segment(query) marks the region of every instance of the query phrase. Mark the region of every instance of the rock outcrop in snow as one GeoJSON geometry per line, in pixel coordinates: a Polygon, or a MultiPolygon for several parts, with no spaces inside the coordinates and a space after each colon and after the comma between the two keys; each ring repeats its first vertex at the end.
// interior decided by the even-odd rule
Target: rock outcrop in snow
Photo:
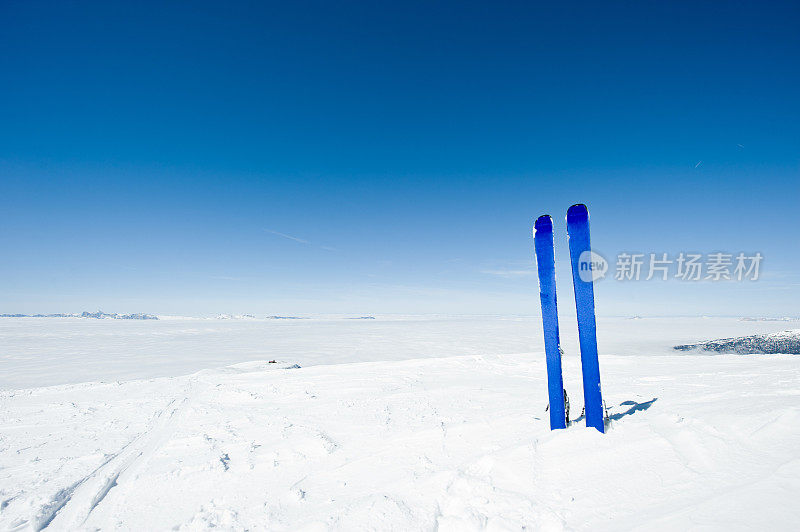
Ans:
{"type": "Polygon", "coordinates": [[[675,346],[674,349],[680,351],[688,351],[694,349],[730,354],[800,354],[800,329],[771,334],[756,335],[734,338],[729,338],[675,346]]]}

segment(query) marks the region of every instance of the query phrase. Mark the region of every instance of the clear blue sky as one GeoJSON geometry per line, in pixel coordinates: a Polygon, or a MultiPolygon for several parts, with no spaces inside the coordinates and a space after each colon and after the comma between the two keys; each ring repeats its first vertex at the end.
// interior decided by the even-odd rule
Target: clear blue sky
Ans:
{"type": "Polygon", "coordinates": [[[756,283],[599,282],[598,311],[607,314],[800,314],[799,238],[800,146],[800,8],[796,2],[571,2],[545,6],[532,3],[401,2],[161,3],[7,1],[0,4],[0,312],[138,311],[176,314],[378,312],[538,313],[531,235],[533,219],[544,212],[555,216],[561,304],[569,307],[570,288],[563,214],[571,203],[585,202],[591,210],[594,247],[612,261],[618,252],[762,252],[763,278],[756,283]]]}

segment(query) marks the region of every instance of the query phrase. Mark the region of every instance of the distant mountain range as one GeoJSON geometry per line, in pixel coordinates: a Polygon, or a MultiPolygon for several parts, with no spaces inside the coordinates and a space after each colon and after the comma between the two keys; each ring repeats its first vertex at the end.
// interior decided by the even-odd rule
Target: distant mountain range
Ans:
{"type": "MultiPolygon", "coordinates": [[[[101,311],[96,312],[68,313],[40,314],[32,314],[12,313],[0,314],[0,318],[81,318],[104,319],[129,320],[158,320],[159,318],[155,315],[140,313],[123,314],[115,313],[108,313],[101,311]]],[[[260,319],[281,320],[303,320],[310,318],[297,316],[286,316],[272,315],[261,318],[251,314],[235,315],[222,314],[216,316],[216,319],[225,320],[256,320],[260,319]]],[[[373,316],[359,316],[357,317],[346,317],[340,319],[359,320],[372,320],[377,319],[373,316]]]]}
{"type": "Polygon", "coordinates": [[[83,312],[80,314],[71,313],[67,314],[63,313],[53,314],[36,314],[32,315],[22,314],[0,314],[0,317],[12,318],[27,317],[48,318],[71,317],[83,318],[104,319],[135,320],[158,320],[158,317],[154,315],[138,313],[127,314],[107,313],[100,311],[92,313],[88,312],[83,312]]]}
{"type": "MultiPolygon", "coordinates": [[[[235,315],[224,314],[216,315],[216,319],[225,320],[249,320],[260,319],[256,316],[251,314],[235,315]]],[[[278,316],[274,315],[272,316],[266,316],[265,320],[266,319],[286,319],[291,320],[306,319],[308,318],[293,316],[278,316]]]]}
{"type": "MultiPolygon", "coordinates": [[[[225,320],[252,320],[261,319],[256,316],[251,314],[237,315],[221,314],[216,316],[216,319],[225,320]]],[[[271,315],[266,317],[263,319],[282,320],[304,320],[310,318],[298,316],[287,316],[271,315]]],[[[370,316],[360,316],[358,317],[347,317],[341,319],[360,320],[373,320],[377,318],[370,316]]]]}

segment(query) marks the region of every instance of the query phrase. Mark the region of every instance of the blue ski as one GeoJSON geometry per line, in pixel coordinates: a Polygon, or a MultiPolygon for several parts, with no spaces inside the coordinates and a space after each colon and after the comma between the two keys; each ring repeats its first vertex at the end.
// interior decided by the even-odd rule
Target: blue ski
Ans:
{"type": "Polygon", "coordinates": [[[588,210],[584,204],[570,206],[567,213],[567,228],[575,296],[583,378],[586,425],[595,428],[602,433],[604,429],[604,412],[602,398],[596,335],[596,326],[592,270],[595,265],[591,252],[588,210]]]}
{"type": "Polygon", "coordinates": [[[563,386],[556,295],[554,251],[554,242],[552,220],[549,215],[539,216],[534,225],[534,241],[538,272],[545,347],[550,411],[550,422],[551,430],[566,428],[565,398],[563,386]]]}

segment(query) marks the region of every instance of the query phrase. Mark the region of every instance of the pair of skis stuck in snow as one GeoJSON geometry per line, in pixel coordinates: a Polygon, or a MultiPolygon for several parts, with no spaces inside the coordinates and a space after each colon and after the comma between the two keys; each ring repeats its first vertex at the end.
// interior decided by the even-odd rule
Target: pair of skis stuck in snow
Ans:
{"type": "MultiPolygon", "coordinates": [[[[590,243],[588,208],[582,204],[575,204],[568,209],[566,220],[577,316],[582,369],[586,426],[595,428],[602,433],[605,429],[605,418],[601,390],[596,335],[596,326],[592,269],[594,265],[590,243]]],[[[563,385],[556,292],[553,223],[549,214],[538,217],[534,225],[534,241],[539,281],[546,359],[551,430],[566,428],[568,401],[563,385]]]]}

